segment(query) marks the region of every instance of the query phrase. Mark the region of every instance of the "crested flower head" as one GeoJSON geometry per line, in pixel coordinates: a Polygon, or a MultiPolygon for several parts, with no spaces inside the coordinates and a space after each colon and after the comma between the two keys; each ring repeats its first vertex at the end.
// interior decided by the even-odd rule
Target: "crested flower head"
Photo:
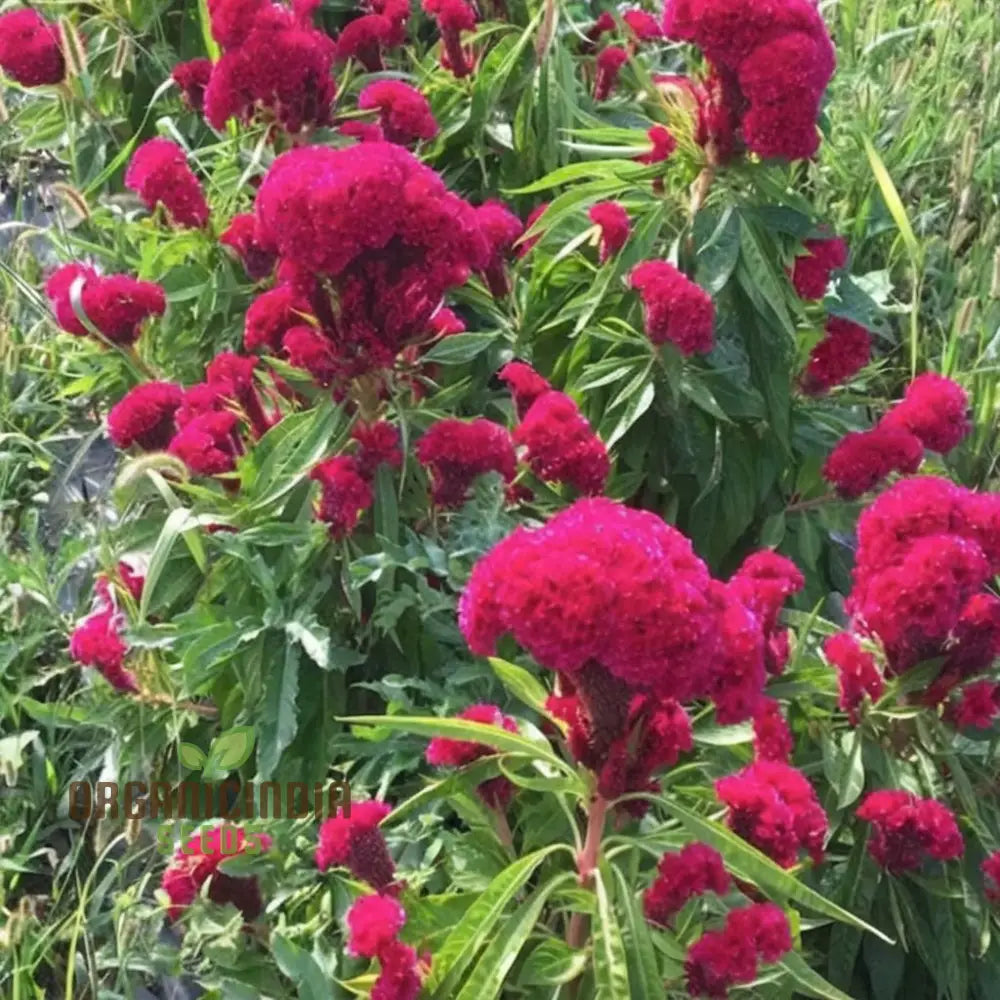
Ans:
{"type": "Polygon", "coordinates": [[[163,138],[154,138],[143,143],[134,153],[125,174],[125,185],[137,193],[151,212],[162,204],[174,226],[200,228],[208,222],[209,208],[200,183],[189,167],[183,150],[173,141],[163,138]]]}
{"type": "Polygon", "coordinates": [[[134,444],[147,451],[166,449],[176,431],[175,414],[182,404],[183,393],[180,387],[174,383],[159,381],[150,381],[134,387],[112,408],[108,416],[108,431],[112,441],[118,447],[124,449],[134,444]]]}
{"type": "Polygon", "coordinates": [[[946,862],[962,855],[964,843],[953,813],[947,807],[933,799],[923,799],[905,791],[887,789],[869,793],[857,810],[857,818],[872,824],[873,829],[869,843],[869,854],[892,875],[919,868],[927,857],[946,862]]]}
{"type": "Polygon", "coordinates": [[[667,262],[658,260],[643,262],[631,271],[630,280],[631,286],[640,292],[645,308],[645,325],[647,335],[654,345],[672,342],[682,354],[707,353],[712,349],[715,311],[711,296],[667,262]]]}
{"type": "Polygon", "coordinates": [[[37,11],[27,8],[22,8],[0,15],[0,67],[7,76],[26,87],[60,84],[67,73],[61,45],[61,33],[57,26],[45,20],[37,11]]]}
{"type": "Polygon", "coordinates": [[[324,821],[320,828],[316,859],[317,866],[323,871],[335,866],[348,868],[354,877],[368,883],[380,893],[392,885],[395,875],[395,868],[379,825],[391,813],[391,807],[386,803],[370,800],[352,803],[348,809],[340,808],[336,815],[324,821]]]}

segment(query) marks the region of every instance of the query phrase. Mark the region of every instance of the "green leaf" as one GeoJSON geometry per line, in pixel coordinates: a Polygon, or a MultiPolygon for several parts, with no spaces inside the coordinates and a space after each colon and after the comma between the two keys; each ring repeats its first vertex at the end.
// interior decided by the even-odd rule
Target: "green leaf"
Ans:
{"type": "Polygon", "coordinates": [[[698,213],[694,225],[694,238],[698,248],[694,281],[712,295],[716,295],[725,287],[734,272],[740,256],[741,236],[741,219],[732,206],[728,206],[720,217],[713,211],[703,210],[698,213]]]}
{"type": "Polygon", "coordinates": [[[522,965],[517,983],[522,986],[555,986],[571,982],[580,976],[588,964],[589,956],[587,952],[582,950],[574,951],[560,939],[548,938],[538,945],[527,957],[522,965]]]}
{"type": "Polygon", "coordinates": [[[270,935],[269,948],[281,972],[296,985],[299,1000],[330,1000],[330,983],[316,959],[306,950],[291,941],[280,932],[275,931],[270,935]]]}
{"type": "Polygon", "coordinates": [[[594,873],[594,881],[597,903],[595,919],[596,923],[594,937],[594,974],[596,991],[595,1000],[630,1000],[631,994],[624,942],[612,905],[607,882],[608,866],[603,864],[600,870],[594,873]]]}
{"type": "Polygon", "coordinates": [[[793,951],[789,953],[780,960],[778,964],[794,981],[799,990],[804,996],[814,998],[818,1000],[854,1000],[849,995],[843,992],[825,979],[807,964],[801,954],[793,951]]]}
{"type": "Polygon", "coordinates": [[[313,613],[301,618],[285,623],[285,632],[290,639],[299,644],[308,657],[323,670],[331,669],[330,655],[331,649],[329,630],[324,626],[320,625],[313,613]]]}
{"type": "Polygon", "coordinates": [[[282,752],[292,742],[298,727],[296,704],[298,692],[299,654],[297,646],[290,643],[285,646],[285,655],[282,664],[265,665],[264,702],[259,726],[258,759],[259,778],[269,780],[279,762],[282,752]]]}
{"type": "Polygon", "coordinates": [[[158,537],[151,555],[139,604],[139,623],[145,623],[149,608],[161,576],[170,556],[174,545],[181,534],[194,528],[203,523],[211,523],[212,517],[208,515],[197,517],[186,507],[178,507],[170,512],[165,521],[158,537]]]}
{"type": "MultiPolygon", "coordinates": [[[[629,981],[635,994],[644,997],[655,997],[662,986],[663,976],[660,971],[650,929],[634,892],[627,884],[624,874],[617,867],[613,867],[616,884],[616,895],[625,918],[622,933],[628,964],[629,981]]],[[[678,965],[674,972],[679,975],[683,968],[678,965]]],[[[670,932],[660,931],[665,934],[670,932]]]]}
{"type": "Polygon", "coordinates": [[[485,351],[502,335],[497,331],[492,332],[466,332],[445,337],[432,347],[423,357],[424,362],[445,365],[454,365],[466,363],[485,351]]]}
{"type": "Polygon", "coordinates": [[[206,754],[196,745],[188,742],[180,742],[178,745],[178,759],[183,766],[191,770],[198,771],[202,770],[207,760],[206,754]]]}
{"type": "Polygon", "coordinates": [[[253,750],[255,739],[254,729],[249,724],[232,728],[221,734],[212,741],[209,753],[209,758],[214,766],[228,772],[239,767],[248,760],[253,750]]]}
{"type": "Polygon", "coordinates": [[[544,687],[529,671],[522,667],[501,659],[490,657],[489,663],[499,679],[511,694],[524,704],[544,714],[548,693],[544,687]]]}

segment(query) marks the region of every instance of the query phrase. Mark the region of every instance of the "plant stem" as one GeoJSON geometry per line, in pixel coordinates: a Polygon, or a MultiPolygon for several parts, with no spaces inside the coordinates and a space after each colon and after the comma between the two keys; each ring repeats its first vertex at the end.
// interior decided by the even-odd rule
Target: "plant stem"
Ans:
{"type": "MultiPolygon", "coordinates": [[[[593,883],[593,874],[597,867],[598,855],[604,829],[609,802],[597,792],[590,803],[587,826],[584,843],[577,857],[577,864],[580,885],[588,889],[593,883]]],[[[587,914],[579,912],[573,912],[567,928],[566,941],[568,946],[573,949],[583,948],[588,928],[587,914]]]]}
{"type": "Polygon", "coordinates": [[[817,498],[802,501],[798,501],[788,504],[785,509],[785,513],[791,513],[807,511],[823,506],[838,499],[837,495],[833,493],[829,493],[817,498]]]}

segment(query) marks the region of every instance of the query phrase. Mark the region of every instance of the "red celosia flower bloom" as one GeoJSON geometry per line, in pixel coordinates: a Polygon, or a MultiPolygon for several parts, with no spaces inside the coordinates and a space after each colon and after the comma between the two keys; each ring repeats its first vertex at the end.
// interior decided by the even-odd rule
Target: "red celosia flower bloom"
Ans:
{"type": "Polygon", "coordinates": [[[377,122],[365,122],[357,119],[353,119],[342,123],[337,127],[340,134],[354,138],[359,142],[381,142],[386,140],[381,127],[377,122]]]}
{"type": "Polygon", "coordinates": [[[929,449],[943,454],[957,446],[969,433],[972,425],[968,418],[969,401],[965,390],[948,378],[932,373],[926,373],[913,380],[907,388],[903,400],[887,413],[881,421],[883,426],[907,431],[913,434],[929,449]]]}
{"type": "Polygon", "coordinates": [[[663,34],[660,25],[652,15],[642,9],[637,8],[625,11],[621,18],[636,41],[644,41],[661,38],[663,34]]]}
{"type": "Polygon", "coordinates": [[[769,963],[776,962],[793,947],[790,930],[785,913],[773,903],[756,903],[748,907],[730,911],[721,930],[706,932],[689,950],[685,963],[688,993],[692,996],[704,996],[725,1000],[730,987],[751,982],[757,977],[759,959],[769,963]]]}
{"type": "Polygon", "coordinates": [[[79,284],[79,306],[91,324],[106,338],[115,343],[125,345],[134,343],[140,335],[143,322],[153,316],[163,315],[166,305],[164,289],[155,283],[137,280],[126,275],[101,276],[91,268],[75,263],[62,266],[53,273],[46,283],[45,289],[60,327],[75,336],[87,336],[90,332],[73,309],[73,288],[79,284]]]}
{"type": "Polygon", "coordinates": [[[419,461],[430,468],[432,475],[432,495],[435,503],[446,508],[459,507],[464,503],[474,479],[488,472],[498,472],[507,483],[514,478],[516,459],[513,442],[507,429],[482,417],[468,422],[456,419],[445,419],[434,424],[418,442],[416,452],[419,461]]]}
{"type": "Polygon", "coordinates": [[[357,957],[374,958],[396,939],[406,920],[406,912],[396,899],[388,895],[375,894],[359,897],[352,905],[345,916],[349,934],[347,946],[349,953],[357,957]]]}
{"type": "Polygon", "coordinates": [[[380,124],[386,140],[406,146],[411,145],[420,140],[429,140],[437,134],[438,126],[426,98],[415,88],[399,80],[380,80],[365,87],[358,97],[358,108],[363,110],[378,109],[380,116],[380,124]]]}
{"type": "Polygon", "coordinates": [[[0,68],[8,76],[23,86],[29,87],[60,84],[64,79],[66,68],[61,46],[61,35],[58,27],[45,20],[37,11],[25,8],[6,13],[0,16],[0,68]]]}
{"type": "Polygon", "coordinates": [[[795,259],[791,277],[794,286],[800,297],[806,300],[818,300],[824,298],[831,273],[844,267],[847,263],[848,251],[846,242],[840,238],[806,239],[803,244],[806,252],[795,259]]]}
{"type": "Polygon", "coordinates": [[[446,307],[440,307],[429,320],[429,329],[435,335],[441,337],[451,336],[465,332],[466,326],[462,319],[451,309],[446,307]]]}
{"type": "Polygon", "coordinates": [[[248,276],[255,281],[259,281],[267,277],[273,272],[276,261],[276,255],[259,244],[256,237],[256,221],[251,213],[235,215],[227,228],[219,238],[219,242],[235,251],[241,260],[248,276]]]}
{"type": "Polygon", "coordinates": [[[330,534],[333,538],[340,539],[352,533],[358,522],[360,511],[369,508],[375,500],[369,483],[362,475],[358,462],[353,456],[342,455],[330,458],[316,465],[309,477],[320,483],[321,493],[317,511],[318,518],[328,524],[330,534]]]}
{"type": "Polygon", "coordinates": [[[666,127],[661,125],[655,125],[648,130],[647,136],[652,144],[652,150],[637,157],[639,163],[653,164],[666,161],[676,149],[676,139],[666,127]]]}
{"type": "Polygon", "coordinates": [[[748,556],[726,584],[727,591],[736,598],[759,619],[765,634],[770,635],[776,631],[780,612],[787,599],[801,590],[805,584],[804,576],[792,561],[771,550],[765,549],[753,553],[748,556]]]}
{"type": "Polygon", "coordinates": [[[247,350],[266,349],[274,353],[280,350],[283,338],[288,331],[303,324],[305,315],[309,313],[309,306],[302,299],[298,291],[289,285],[281,284],[261,294],[253,302],[246,313],[243,342],[247,350]]]}
{"type": "Polygon", "coordinates": [[[254,375],[258,362],[255,357],[238,355],[232,352],[220,352],[206,367],[206,380],[209,385],[217,387],[221,396],[234,402],[249,422],[255,436],[259,438],[270,428],[271,423],[264,411],[257,390],[254,375]]]}
{"type": "Polygon", "coordinates": [[[755,760],[777,761],[787,763],[790,759],[794,746],[793,738],[779,703],[773,699],[763,698],[759,704],[753,718],[755,760]]]}
{"type": "MultiPolygon", "coordinates": [[[[515,252],[518,258],[522,258],[528,254],[544,235],[544,231],[538,231],[527,237],[523,237],[518,241],[515,252]]],[[[546,211],[550,203],[544,202],[533,208],[524,222],[524,232],[527,234],[546,211]]]]}
{"type": "MultiPolygon", "coordinates": [[[[429,765],[438,766],[463,767],[484,756],[494,753],[494,749],[484,743],[435,736],[429,743],[425,755],[429,765]]],[[[517,733],[517,724],[514,719],[503,714],[497,706],[489,704],[477,704],[465,709],[456,718],[498,727],[512,733],[517,733]]]]}
{"type": "Polygon", "coordinates": [[[123,666],[128,649],[121,635],[124,618],[118,610],[110,586],[105,577],[100,577],[95,586],[96,595],[92,612],[78,624],[70,639],[69,652],[72,659],[81,665],[96,668],[117,691],[136,692],[138,687],[135,676],[123,666]]]}
{"type": "Polygon", "coordinates": [[[519,218],[499,201],[490,200],[476,208],[476,219],[489,249],[489,258],[482,270],[484,277],[491,292],[495,298],[502,298],[509,293],[509,284],[504,268],[504,259],[525,230],[519,218]]]}
{"type": "Polygon", "coordinates": [[[592,26],[586,31],[586,37],[590,44],[585,47],[588,51],[592,49],[594,44],[606,33],[616,31],[617,25],[613,15],[608,11],[602,11],[597,18],[592,26]]]}
{"type": "Polygon", "coordinates": [[[612,201],[598,202],[590,208],[588,215],[591,222],[600,227],[600,262],[603,263],[619,251],[628,239],[630,228],[628,213],[620,203],[612,201]]]}
{"type": "Polygon", "coordinates": [[[823,477],[835,487],[839,495],[847,499],[855,499],[874,488],[893,472],[912,474],[916,472],[923,459],[923,446],[920,440],[908,431],[889,427],[881,424],[868,431],[849,433],[842,438],[828,457],[823,467],[823,477]]]}
{"type": "Polygon", "coordinates": [[[979,673],[989,668],[1000,653],[1000,599],[991,593],[981,592],[972,596],[963,608],[949,638],[947,659],[944,666],[943,675],[951,674],[963,678],[979,673]]]}
{"type": "Polygon", "coordinates": [[[346,867],[357,878],[368,883],[380,892],[393,884],[395,868],[379,825],[392,810],[386,803],[371,800],[352,804],[347,815],[340,808],[335,816],[324,821],[320,828],[316,859],[317,866],[324,872],[332,866],[346,867]]]}
{"type": "Polygon", "coordinates": [[[644,892],[643,905],[646,919],[654,924],[669,926],[676,915],[688,901],[709,891],[721,896],[729,892],[730,880],[721,856],[714,848],[702,843],[695,842],[687,845],[679,852],[665,852],[658,865],[658,875],[652,885],[644,892]]]}
{"type": "Polygon", "coordinates": [[[476,14],[472,7],[463,0],[422,0],[422,8],[436,23],[441,34],[443,50],[441,64],[459,78],[469,75],[472,71],[472,65],[461,43],[461,31],[474,31],[476,24],[476,14]]]}
{"type": "Polygon", "coordinates": [[[192,110],[201,111],[204,105],[204,97],[212,72],[212,62],[206,58],[198,58],[189,61],[176,64],[173,69],[171,76],[181,91],[184,101],[192,110]]]}
{"type": "Polygon", "coordinates": [[[136,602],[140,602],[145,583],[145,574],[125,560],[120,560],[117,566],[118,574],[122,584],[128,591],[136,602]]]}
{"type": "Polygon", "coordinates": [[[621,67],[627,62],[629,57],[626,50],[617,46],[608,46],[597,55],[594,91],[594,101],[604,101],[610,97],[614,89],[621,67]]]}
{"type": "Polygon", "coordinates": [[[209,0],[208,4],[212,36],[224,50],[236,47],[244,41],[251,31],[258,16],[269,9],[270,3],[266,0],[209,0]]]}
{"type": "Polygon", "coordinates": [[[335,355],[329,340],[311,326],[297,325],[287,330],[282,339],[282,346],[289,363],[308,372],[319,386],[326,387],[332,384],[342,368],[335,355]]]}
{"type": "Polygon", "coordinates": [[[385,17],[393,24],[396,34],[392,45],[403,45],[406,39],[406,23],[410,16],[410,7],[409,0],[368,0],[363,5],[367,10],[385,17]]]}
{"type": "Polygon", "coordinates": [[[995,904],[1000,903],[1000,851],[995,851],[984,860],[981,866],[984,879],[984,888],[986,899],[995,904]]]}
{"type": "Polygon", "coordinates": [[[513,398],[518,418],[522,419],[536,400],[542,395],[552,389],[551,385],[528,364],[520,361],[512,361],[503,366],[497,373],[497,377],[506,384],[513,398]]]}
{"type": "Polygon", "coordinates": [[[381,971],[372,989],[370,1000],[417,1000],[421,987],[420,963],[414,949],[398,941],[394,941],[383,948],[379,955],[381,971]]]}
{"type": "Polygon", "coordinates": [[[563,393],[552,390],[541,394],[526,412],[514,435],[514,442],[526,449],[525,459],[541,480],[567,483],[583,494],[596,495],[603,491],[610,469],[610,462],[604,442],[596,435],[571,398],[563,393]]]}
{"type": "Polygon", "coordinates": [[[838,672],[840,694],[839,707],[847,713],[852,725],[856,725],[858,720],[857,713],[866,693],[874,703],[884,692],[884,680],[873,656],[863,650],[857,640],[848,633],[839,633],[825,640],[823,647],[825,655],[838,672]]]}
{"type": "Polygon", "coordinates": [[[175,415],[178,428],[183,428],[197,418],[207,414],[223,412],[230,409],[229,386],[220,383],[202,382],[185,389],[181,404],[175,415]]]}
{"type": "Polygon", "coordinates": [[[964,728],[990,729],[1000,712],[1000,684],[986,679],[971,684],[962,689],[959,701],[954,705],[950,715],[957,727],[964,728]]]}
{"type": "Polygon", "coordinates": [[[175,226],[196,228],[204,226],[208,221],[209,209],[200,183],[189,167],[183,150],[176,143],[164,138],[155,138],[143,143],[134,153],[125,174],[125,186],[137,192],[151,212],[161,203],[175,226]]]}
{"type": "Polygon", "coordinates": [[[816,865],[822,861],[824,840],[827,830],[827,818],[808,780],[795,768],[777,761],[757,761],[736,774],[719,779],[715,784],[716,792],[720,800],[729,807],[727,822],[731,829],[786,869],[798,862],[799,849],[805,849],[816,865]]]}
{"type": "Polygon", "coordinates": [[[760,618],[720,584],[717,588],[721,607],[718,636],[720,661],[708,692],[714,704],[717,722],[726,726],[752,718],[758,707],[767,675],[767,646],[760,618]],[[721,603],[724,595],[728,603],[721,603]]]}
{"type": "Polygon", "coordinates": [[[363,478],[370,479],[374,476],[379,466],[384,463],[396,468],[401,466],[403,458],[399,445],[399,433],[396,427],[384,420],[380,420],[371,424],[357,423],[353,429],[351,436],[358,445],[357,461],[358,469],[363,478]]]}
{"type": "Polygon", "coordinates": [[[352,58],[358,61],[368,73],[379,72],[384,69],[382,54],[383,49],[398,45],[396,28],[390,19],[379,14],[368,14],[355,19],[348,23],[337,38],[335,56],[337,62],[344,62],[352,58]]]}
{"type": "Polygon", "coordinates": [[[864,327],[842,318],[832,317],[827,321],[825,337],[812,349],[802,381],[803,391],[811,395],[821,395],[857,374],[869,362],[871,351],[871,335],[864,327]]]}
{"type": "Polygon", "coordinates": [[[236,432],[238,416],[230,411],[217,411],[194,417],[184,425],[171,441],[168,450],[186,464],[190,470],[196,474],[214,476],[231,472],[235,467],[236,459],[242,450],[236,432]]]}
{"type": "MultiPolygon", "coordinates": [[[[202,834],[197,834],[176,851],[162,878],[161,886],[170,899],[169,918],[176,921],[198,895],[204,883],[210,879],[208,898],[221,905],[231,904],[237,907],[248,921],[254,920],[262,912],[263,905],[256,877],[234,877],[218,871],[220,864],[227,859],[248,852],[248,837],[243,829],[224,824],[202,834]]],[[[264,833],[254,833],[254,853],[266,851],[271,847],[271,838],[264,833]]]]}
{"type": "Polygon", "coordinates": [[[630,283],[641,295],[645,309],[646,334],[657,347],[670,340],[682,354],[707,353],[712,349],[715,311],[711,296],[667,262],[658,260],[641,263],[631,272],[630,283]]]}
{"type": "Polygon", "coordinates": [[[933,799],[923,799],[902,790],[880,790],[868,794],[856,813],[858,818],[874,825],[868,850],[871,856],[892,875],[919,868],[927,856],[942,862],[959,857],[963,853],[964,843],[953,813],[945,806],[933,799]]]}
{"type": "Polygon", "coordinates": [[[183,396],[181,388],[172,382],[152,381],[134,387],[113,407],[108,416],[108,430],[110,438],[116,446],[123,449],[135,444],[147,451],[161,450],[167,447],[176,430],[175,413],[181,405],[183,396]]]}

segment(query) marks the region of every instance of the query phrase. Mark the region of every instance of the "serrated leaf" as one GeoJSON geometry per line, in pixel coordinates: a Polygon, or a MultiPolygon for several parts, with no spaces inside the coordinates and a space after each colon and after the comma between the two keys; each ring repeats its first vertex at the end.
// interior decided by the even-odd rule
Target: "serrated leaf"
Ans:
{"type": "Polygon", "coordinates": [[[285,646],[285,655],[280,664],[269,665],[265,672],[263,711],[259,725],[258,762],[259,777],[263,780],[269,780],[278,765],[282,753],[294,738],[298,727],[296,704],[298,693],[299,654],[297,646],[290,643],[285,646]]]}

